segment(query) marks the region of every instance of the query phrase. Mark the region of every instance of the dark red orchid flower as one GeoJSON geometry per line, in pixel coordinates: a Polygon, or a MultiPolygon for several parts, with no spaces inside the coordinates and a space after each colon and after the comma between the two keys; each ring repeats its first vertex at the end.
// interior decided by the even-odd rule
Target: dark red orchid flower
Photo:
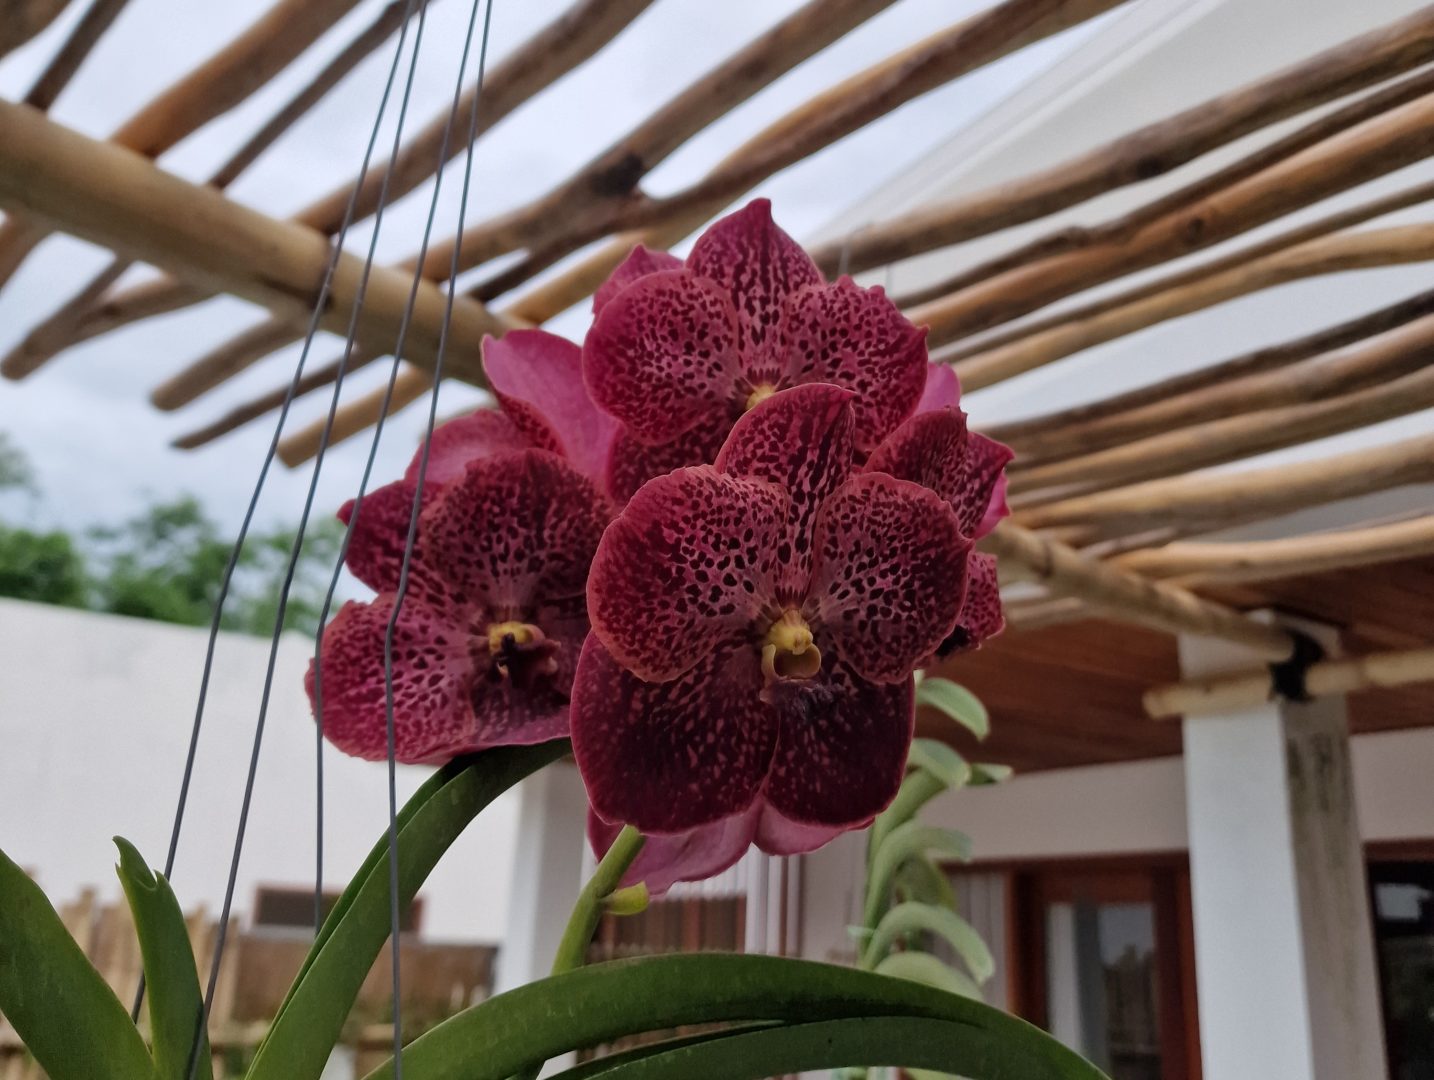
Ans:
{"type": "MultiPolygon", "coordinates": [[[[403,762],[440,762],[483,747],[540,742],[567,734],[569,693],[581,646],[588,633],[585,592],[588,567],[613,508],[592,477],[604,475],[615,423],[592,407],[582,386],[578,347],[542,331],[515,331],[500,341],[485,341],[486,367],[503,411],[481,410],[438,427],[431,438],[407,593],[394,628],[393,683],[396,758],[403,762]]],[[[380,594],[371,603],[347,603],[325,630],[320,655],[325,737],[348,754],[373,759],[387,755],[387,719],[384,652],[423,454],[420,449],[402,480],[378,489],[363,499],[348,552],[348,566],[380,594]]],[[[312,667],[306,683],[313,703],[317,687],[312,667]]],[[[339,514],[347,522],[354,504],[339,514]]]]}
{"type": "Polygon", "coordinates": [[[855,467],[856,395],[835,385],[813,384],[779,392],[740,418],[713,465],[680,469],[645,484],[603,535],[589,578],[588,606],[593,625],[573,687],[572,738],[593,807],[603,822],[632,824],[667,845],[687,846],[683,859],[712,873],[736,860],[749,843],[782,854],[813,849],[840,831],[864,825],[892,799],[900,782],[913,730],[913,668],[951,634],[965,593],[969,543],[950,504],[925,486],[855,467]]]}
{"type": "Polygon", "coordinates": [[[926,383],[925,331],[910,324],[880,288],[863,289],[846,277],[828,285],[807,253],[773,222],[768,200],[759,199],[712,225],[696,242],[686,261],[638,247],[594,297],[595,320],[583,346],[583,370],[594,401],[623,424],[613,456],[612,490],[620,498],[631,494],[644,481],[677,467],[711,462],[735,421],[755,405],[783,389],[809,383],[830,383],[853,391],[853,442],[858,454],[868,453],[914,410],[926,383]]]}

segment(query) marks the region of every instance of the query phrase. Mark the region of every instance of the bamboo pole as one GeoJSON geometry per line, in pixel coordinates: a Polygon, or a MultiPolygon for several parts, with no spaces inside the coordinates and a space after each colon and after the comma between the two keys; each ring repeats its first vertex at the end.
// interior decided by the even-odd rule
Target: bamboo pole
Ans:
{"type": "Polygon", "coordinates": [[[1182,375],[1149,384],[1093,402],[982,429],[985,434],[1000,441],[1024,446],[1048,433],[1095,423],[1116,415],[1231,380],[1279,369],[1382,333],[1434,312],[1434,290],[1427,290],[1348,321],[1279,344],[1263,347],[1182,375]]]}
{"type": "MultiPolygon", "coordinates": [[[[403,0],[392,0],[362,32],[217,169],[207,182],[217,190],[224,190],[277,139],[312,108],[358,64],[395,32],[409,11],[403,0]]],[[[117,256],[75,295],[53,313],[34,327],[0,362],[0,374],[12,379],[22,378],[36,370],[72,342],[75,327],[133,263],[117,256]]]]}
{"type": "Polygon", "coordinates": [[[1290,636],[1283,630],[1255,621],[1238,612],[1171,585],[1154,582],[1106,563],[1088,559],[1069,547],[1005,520],[982,541],[981,547],[1000,558],[1024,564],[1052,592],[1077,598],[1120,619],[1177,633],[1190,633],[1215,637],[1246,646],[1271,660],[1287,659],[1292,649],[1290,636]]]}
{"type": "Polygon", "coordinates": [[[1171,288],[1065,323],[954,365],[964,390],[973,391],[1013,378],[1089,348],[1154,325],[1297,280],[1339,272],[1434,260],[1434,227],[1433,223],[1341,234],[1316,239],[1245,262],[1239,255],[1221,261],[1224,270],[1174,284],[1171,288]]]}
{"type": "Polygon", "coordinates": [[[873,226],[818,250],[821,266],[834,267],[844,247],[853,272],[893,262],[1048,215],[1114,189],[1160,175],[1247,134],[1405,72],[1434,59],[1434,6],[1426,6],[1408,17],[1303,60],[1261,80],[1206,101],[1027,178],[913,212],[873,226]]]}
{"type": "Polygon", "coordinates": [[[1112,560],[1113,564],[1146,577],[1175,580],[1182,585],[1228,584],[1278,579],[1408,559],[1434,554],[1434,514],[1408,520],[1319,534],[1249,542],[1176,542],[1161,548],[1131,552],[1112,560]]]}
{"type": "MultiPolygon", "coordinates": [[[[327,446],[335,445],[373,426],[384,416],[391,416],[424,397],[433,390],[433,381],[427,372],[411,365],[404,365],[396,376],[393,393],[385,411],[386,384],[341,407],[336,413],[327,438],[327,446]]],[[[313,423],[280,441],[277,454],[283,463],[291,468],[311,459],[324,443],[327,417],[313,423]]]]}
{"type": "Polygon", "coordinates": [[[103,35],[127,4],[129,0],[93,0],[58,51],[32,86],[23,103],[44,111],[48,110],[66,86],[103,35]]]}
{"type": "Polygon", "coordinates": [[[69,0],[0,0],[0,57],[7,55],[36,36],[50,25],[68,5],[69,0]]]}
{"type": "Polygon", "coordinates": [[[946,299],[919,306],[908,313],[913,320],[930,326],[929,340],[934,346],[1019,317],[1066,296],[1126,274],[1212,246],[1300,208],[1420,160],[1434,153],[1434,94],[1367,121],[1291,157],[1254,176],[1152,222],[1122,242],[1101,244],[1056,256],[1013,270],[946,299]]]}
{"type": "MultiPolygon", "coordinates": [[[[1221,190],[1361,122],[1434,92],[1434,69],[1426,69],[1326,114],[1241,158],[1116,219],[1094,227],[1065,226],[949,278],[897,298],[898,305],[904,308],[932,301],[1041,258],[1105,242],[1119,242],[1150,222],[1221,190]]],[[[1056,320],[1049,320],[988,335],[972,352],[1001,345],[1056,320]]]]}
{"type": "MultiPolygon", "coordinates": [[[[1393,688],[1434,680],[1434,646],[1314,663],[1305,673],[1305,687],[1310,696],[1317,698],[1377,688],[1393,688]]],[[[1217,677],[1152,688],[1144,696],[1144,706],[1150,718],[1185,717],[1221,714],[1259,705],[1272,699],[1275,693],[1270,672],[1262,670],[1246,674],[1217,677]]]]}
{"type": "MultiPolygon", "coordinates": [[[[1029,492],[1040,488],[1076,485],[1082,493],[1212,466],[1348,431],[1434,407],[1434,365],[1409,375],[1332,399],[1270,409],[1212,421],[1078,457],[1055,461],[1011,474],[1012,491],[1029,492]]],[[[1426,329],[1420,344],[1408,347],[1426,350],[1430,347],[1426,329]]]]}
{"type": "MultiPolygon", "coordinates": [[[[111,143],[95,141],[54,123],[30,108],[0,101],[0,142],[7,150],[0,162],[0,207],[12,209],[120,253],[264,305],[291,319],[312,310],[331,257],[329,241],[317,232],[271,218],[158,169],[149,159],[111,143]]],[[[409,302],[411,277],[376,266],[369,276],[366,298],[357,318],[360,339],[382,349],[390,349],[409,302]]],[[[509,324],[466,297],[454,303],[447,348],[453,374],[481,385],[480,343],[486,333],[503,333],[509,324]]],[[[423,282],[417,293],[409,335],[409,356],[415,363],[433,364],[445,321],[446,296],[438,287],[423,282]]],[[[341,330],[347,326],[364,268],[360,260],[345,253],[338,258],[323,326],[341,330]]]]}
{"type": "Polygon", "coordinates": [[[1273,517],[1310,507],[1405,485],[1434,481],[1434,434],[1312,460],[1233,473],[1163,479],[1068,499],[1018,513],[1017,518],[1024,527],[1044,529],[1076,525],[1089,530],[1088,539],[1153,529],[1198,525],[1214,528],[1235,521],[1273,517]]]}
{"type": "Polygon", "coordinates": [[[1283,406],[1323,400],[1344,395],[1407,375],[1427,365],[1434,342],[1434,314],[1339,352],[1310,360],[1297,366],[1231,380],[1139,408],[1073,429],[1064,429],[1034,438],[1020,448],[1022,467],[1034,467],[1069,454],[1086,454],[1132,441],[1218,419],[1283,406]]]}
{"type": "MultiPolygon", "coordinates": [[[[480,104],[478,134],[484,134],[523,103],[593,56],[654,0],[580,0],[490,69],[485,76],[480,104]]],[[[174,311],[206,298],[210,294],[188,282],[167,278],[133,287],[93,305],[72,323],[67,341],[49,345],[54,351],[149,317],[174,311]]],[[[390,199],[399,198],[432,177],[441,163],[438,159],[443,129],[453,112],[446,108],[400,148],[389,185],[390,199]]],[[[383,185],[384,169],[373,170],[299,212],[298,223],[336,232],[354,183],[362,182],[355,220],[372,213],[383,185]]],[[[450,140],[450,158],[466,150],[466,126],[450,140]]],[[[476,88],[470,88],[459,102],[458,116],[468,111],[476,88]]]]}
{"type": "MultiPolygon", "coordinates": [[[[169,87],[128,120],[109,139],[117,145],[154,158],[214,118],[234,108],[282,70],[360,1],[356,0],[278,0],[263,16],[211,57],[169,87]]],[[[0,288],[29,254],[49,233],[36,223],[18,223],[16,227],[0,234],[0,288]]]]}

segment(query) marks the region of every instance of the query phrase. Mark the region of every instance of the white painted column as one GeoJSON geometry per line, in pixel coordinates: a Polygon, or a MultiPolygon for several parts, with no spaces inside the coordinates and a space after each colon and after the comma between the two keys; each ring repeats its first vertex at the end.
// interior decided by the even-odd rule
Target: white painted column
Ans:
{"type": "MultiPolygon", "coordinates": [[[[1184,723],[1184,749],[1203,1074],[1206,1080],[1348,1080],[1386,1076],[1373,941],[1360,833],[1354,807],[1345,699],[1336,696],[1301,705],[1279,701],[1221,716],[1188,718],[1184,723]]],[[[1184,675],[1194,678],[1255,668],[1260,662],[1238,647],[1187,637],[1180,646],[1184,675]]],[[[1333,653],[1329,634],[1319,637],[1333,653]]]]}
{"type": "Polygon", "coordinates": [[[508,929],[498,954],[495,989],[499,993],[549,975],[556,949],[582,884],[583,861],[586,844],[587,797],[575,766],[562,761],[535,774],[521,783],[516,851],[511,883],[508,929]]]}

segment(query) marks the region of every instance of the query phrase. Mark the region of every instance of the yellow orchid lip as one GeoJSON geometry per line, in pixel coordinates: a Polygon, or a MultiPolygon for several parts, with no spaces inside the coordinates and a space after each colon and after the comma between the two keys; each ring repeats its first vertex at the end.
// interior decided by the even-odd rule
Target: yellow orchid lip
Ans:
{"type": "Polygon", "coordinates": [[[491,653],[498,654],[506,647],[527,645],[542,639],[543,635],[537,627],[516,621],[506,621],[498,623],[490,624],[487,629],[488,648],[491,653]]]}
{"type": "Polygon", "coordinates": [[[768,383],[762,383],[753,388],[745,404],[745,410],[749,411],[777,393],[777,387],[768,383]]]}
{"type": "Polygon", "coordinates": [[[796,610],[788,609],[768,630],[762,649],[762,669],[769,682],[779,678],[807,679],[815,676],[821,668],[821,650],[815,646],[810,627],[796,610]]]}

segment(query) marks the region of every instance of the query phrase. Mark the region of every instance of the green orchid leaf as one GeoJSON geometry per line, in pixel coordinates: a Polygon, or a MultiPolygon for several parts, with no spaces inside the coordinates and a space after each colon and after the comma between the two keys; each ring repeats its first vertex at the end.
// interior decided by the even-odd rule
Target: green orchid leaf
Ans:
{"type": "Polygon", "coordinates": [[[193,1076],[199,1080],[212,1079],[212,1062],[207,1035],[202,1026],[203,1002],[197,969],[182,909],[168,881],[148,867],[137,849],[121,837],[114,838],[121,858],[116,870],[134,918],[145,975],[156,1080],[188,1080],[192,1052],[195,1058],[193,1076]]]}
{"type": "Polygon", "coordinates": [[[39,887],[12,861],[0,852],[0,1010],[51,1080],[153,1080],[155,1073],[150,1055],[127,1011],[81,950],[39,887]]]}
{"type": "MultiPolygon", "coordinates": [[[[629,1072],[591,1070],[577,1075],[615,1080],[651,1076],[737,1080],[858,1062],[905,1064],[954,1072],[984,1080],[1101,1080],[1101,1073],[1045,1033],[984,1003],[911,981],[848,968],[788,958],[718,954],[678,954],[613,961],[554,976],[495,997],[462,1012],[414,1040],[403,1052],[404,1080],[500,1080],[568,1052],[598,1046],[631,1035],[710,1023],[779,1022],[781,1026],[733,1033],[616,1064],[629,1072]],[[906,1019],[949,1025],[917,1028],[897,1024],[906,1019]],[[798,1028],[822,1028],[806,1043],[798,1028]],[[842,1029],[861,1035],[845,1042],[842,1029]]],[[[368,1080],[393,1080],[392,1060],[370,1074],[368,1080]]]]}
{"type": "Polygon", "coordinates": [[[995,972],[994,960],[985,942],[970,923],[948,907],[916,902],[905,902],[897,905],[884,914],[863,953],[863,966],[870,969],[876,966],[897,942],[914,933],[930,933],[946,941],[966,965],[976,983],[985,983],[995,972]]]}
{"type": "MultiPolygon", "coordinates": [[[[980,989],[974,981],[929,953],[917,951],[895,952],[885,957],[875,968],[876,973],[904,979],[976,1000],[981,1000],[980,989]]],[[[926,1067],[938,1067],[944,1063],[931,1063],[926,1067]]]]}
{"type": "Polygon", "coordinates": [[[766,1029],[777,1025],[769,1021],[749,1024],[732,1025],[719,1030],[662,1039],[602,1057],[576,1066],[561,1073],[562,1080],[590,1080],[595,1077],[608,1075],[608,1071],[618,1066],[685,1047],[709,1042],[736,1034],[766,1029]]]}
{"type": "MultiPolygon", "coordinates": [[[[329,916],[251,1066],[247,1080],[318,1080],[339,1037],[345,1020],[390,931],[388,857],[388,839],[386,834],[375,846],[329,916]]],[[[569,752],[567,740],[557,740],[537,746],[497,748],[453,761],[423,785],[398,815],[400,904],[407,906],[448,848],[484,808],[519,781],[569,752]]]]}
{"type": "Polygon", "coordinates": [[[983,704],[969,691],[958,684],[943,678],[927,678],[917,687],[916,698],[917,706],[930,706],[968,729],[980,740],[988,736],[990,724],[989,715],[983,704]]]}
{"type": "Polygon", "coordinates": [[[893,829],[880,843],[871,859],[864,924],[873,927],[878,923],[897,872],[907,860],[925,856],[929,851],[962,861],[969,861],[971,850],[970,839],[958,832],[909,821],[893,829]]]}

